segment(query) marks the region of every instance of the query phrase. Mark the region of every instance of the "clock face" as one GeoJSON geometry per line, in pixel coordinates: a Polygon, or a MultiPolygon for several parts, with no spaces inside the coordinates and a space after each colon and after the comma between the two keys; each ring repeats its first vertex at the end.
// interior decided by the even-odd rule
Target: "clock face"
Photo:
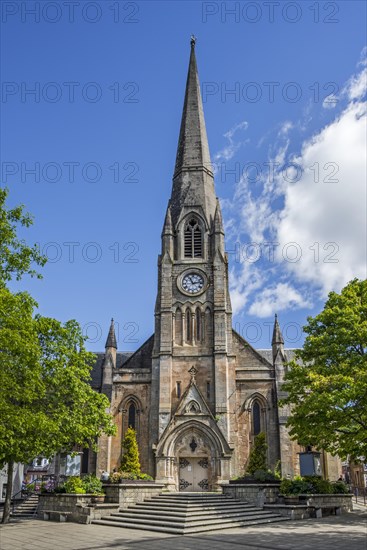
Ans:
{"type": "Polygon", "coordinates": [[[182,287],[187,293],[194,294],[199,292],[203,289],[204,285],[204,280],[202,276],[196,273],[190,273],[186,275],[185,275],[182,280],[182,287]]]}

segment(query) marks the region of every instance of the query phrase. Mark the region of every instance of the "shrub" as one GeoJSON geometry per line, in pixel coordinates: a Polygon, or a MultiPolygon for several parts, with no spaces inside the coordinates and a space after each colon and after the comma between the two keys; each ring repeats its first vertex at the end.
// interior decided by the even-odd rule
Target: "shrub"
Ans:
{"type": "Polygon", "coordinates": [[[124,481],[125,480],[130,480],[135,479],[134,474],[126,472],[120,471],[110,474],[109,481],[112,483],[119,483],[124,481]]]}
{"type": "Polygon", "coordinates": [[[303,479],[309,483],[309,488],[308,492],[315,494],[329,494],[333,493],[333,488],[331,482],[322,478],[318,476],[304,476],[303,479]]]}
{"type": "Polygon", "coordinates": [[[266,455],[267,447],[266,441],[266,437],[264,432],[260,432],[254,439],[254,445],[250,452],[249,461],[246,471],[246,473],[253,474],[259,470],[267,471],[266,455]]]}
{"type": "Polygon", "coordinates": [[[287,479],[283,479],[280,485],[280,494],[287,495],[295,495],[307,493],[310,493],[310,483],[299,476],[298,476],[291,480],[287,479]]]}
{"type": "Polygon", "coordinates": [[[150,476],[150,475],[142,473],[135,474],[135,473],[128,472],[122,471],[118,471],[120,472],[115,472],[110,475],[109,481],[112,483],[122,483],[126,480],[144,480],[149,481],[154,479],[150,476]]]}
{"type": "Polygon", "coordinates": [[[102,483],[102,481],[92,474],[89,474],[84,477],[83,476],[82,482],[84,490],[85,493],[96,494],[103,494],[102,483]]]}
{"type": "Polygon", "coordinates": [[[349,493],[349,489],[346,483],[342,481],[337,481],[333,483],[332,484],[333,494],[345,494],[349,493]]]}
{"type": "Polygon", "coordinates": [[[63,486],[65,490],[66,493],[77,494],[81,494],[85,493],[85,492],[82,479],[78,476],[71,476],[64,482],[63,486]]]}
{"type": "Polygon", "coordinates": [[[136,439],[136,433],[133,428],[129,427],[127,431],[124,439],[122,443],[122,447],[124,451],[121,461],[120,471],[125,472],[136,474],[140,473],[140,469],[139,454],[138,447],[136,439]]]}
{"type": "Polygon", "coordinates": [[[318,476],[306,476],[302,477],[298,476],[292,480],[288,479],[283,479],[280,486],[280,493],[284,495],[309,494],[327,494],[348,493],[348,487],[343,481],[338,481],[333,483],[318,476]]]}
{"type": "Polygon", "coordinates": [[[143,473],[139,473],[138,475],[137,473],[137,479],[142,480],[152,481],[153,479],[153,477],[148,474],[143,473]]]}
{"type": "Polygon", "coordinates": [[[275,479],[280,481],[281,479],[281,462],[282,461],[278,460],[275,465],[273,473],[275,479]]]}
{"type": "Polygon", "coordinates": [[[253,475],[253,476],[256,481],[263,482],[268,482],[277,481],[278,479],[271,470],[256,470],[253,475]]]}

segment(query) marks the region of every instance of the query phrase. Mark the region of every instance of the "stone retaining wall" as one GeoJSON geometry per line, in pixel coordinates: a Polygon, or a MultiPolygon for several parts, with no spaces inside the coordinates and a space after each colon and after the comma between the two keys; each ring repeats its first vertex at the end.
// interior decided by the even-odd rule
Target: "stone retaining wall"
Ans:
{"type": "Polygon", "coordinates": [[[161,493],[165,489],[165,485],[153,482],[149,483],[132,483],[110,484],[103,484],[103,489],[106,495],[105,499],[105,503],[113,503],[118,504],[120,508],[126,508],[130,505],[138,502],[142,502],[144,499],[148,499],[161,493]]]}
{"type": "Polygon", "coordinates": [[[319,518],[328,515],[333,514],[340,515],[352,511],[352,499],[353,495],[349,494],[320,494],[311,495],[303,494],[299,496],[299,504],[292,505],[288,505],[280,503],[274,504],[267,504],[262,507],[266,510],[278,513],[293,520],[313,518],[315,517],[319,518]]]}
{"type": "Polygon", "coordinates": [[[107,515],[118,510],[118,504],[92,504],[93,495],[85,495],[60,493],[56,494],[42,493],[39,496],[39,501],[37,511],[37,515],[38,519],[52,519],[56,520],[59,517],[58,521],[69,521],[79,523],[88,524],[94,519],[101,519],[102,515],[107,515]]]}
{"type": "Polygon", "coordinates": [[[224,495],[230,496],[236,499],[248,502],[251,504],[261,507],[265,504],[271,504],[276,503],[279,493],[279,484],[271,484],[273,483],[264,484],[230,483],[232,484],[222,484],[221,487],[224,495]]]}

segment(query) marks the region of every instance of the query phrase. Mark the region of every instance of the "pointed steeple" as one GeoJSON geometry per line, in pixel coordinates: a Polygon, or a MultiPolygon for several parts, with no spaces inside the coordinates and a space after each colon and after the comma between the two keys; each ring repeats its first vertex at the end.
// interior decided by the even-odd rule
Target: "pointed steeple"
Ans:
{"type": "Polygon", "coordinates": [[[112,317],[111,322],[111,323],[108,335],[105,346],[105,348],[113,348],[117,349],[117,342],[115,332],[114,324],[114,320],[112,317]]]}
{"type": "Polygon", "coordinates": [[[284,346],[284,340],[281,331],[278,321],[277,314],[275,314],[274,326],[273,331],[272,341],[272,345],[277,344],[283,344],[284,346]]]}
{"type": "Polygon", "coordinates": [[[173,180],[173,186],[171,200],[171,211],[173,225],[176,229],[176,224],[183,206],[194,207],[202,207],[209,224],[212,223],[216,206],[216,201],[213,172],[211,163],[203,110],[195,51],[196,38],[191,37],[191,50],[182,117],[173,180]]]}
{"type": "Polygon", "coordinates": [[[175,168],[174,178],[183,170],[198,168],[205,168],[213,176],[211,163],[201,96],[199,79],[195,51],[195,47],[196,39],[191,38],[191,50],[184,103],[175,168]]]}

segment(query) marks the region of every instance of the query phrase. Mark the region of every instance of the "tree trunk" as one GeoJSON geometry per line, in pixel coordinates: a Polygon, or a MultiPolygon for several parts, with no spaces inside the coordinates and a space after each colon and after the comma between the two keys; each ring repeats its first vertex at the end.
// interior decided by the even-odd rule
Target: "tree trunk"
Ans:
{"type": "Polygon", "coordinates": [[[11,504],[11,499],[13,487],[13,481],[14,461],[12,460],[8,462],[8,467],[7,486],[6,495],[4,505],[3,515],[2,522],[3,524],[8,523],[10,518],[11,504]]]}

